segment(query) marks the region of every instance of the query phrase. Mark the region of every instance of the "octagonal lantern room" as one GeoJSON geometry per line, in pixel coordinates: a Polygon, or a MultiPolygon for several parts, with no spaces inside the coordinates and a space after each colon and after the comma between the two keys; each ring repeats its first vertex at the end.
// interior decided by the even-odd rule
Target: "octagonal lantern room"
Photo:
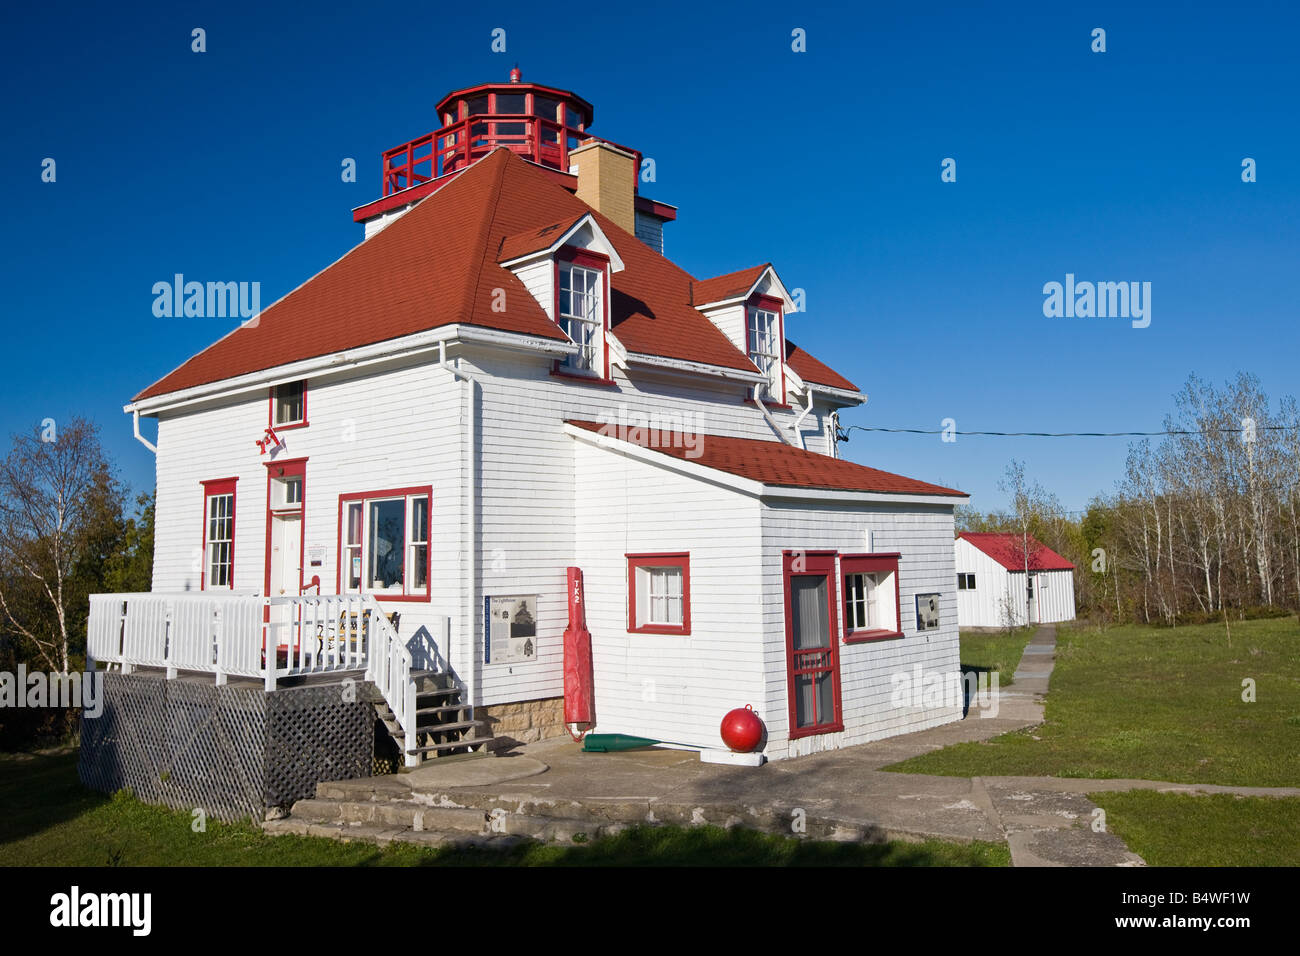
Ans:
{"type": "Polygon", "coordinates": [[[569,169],[568,153],[591,136],[586,132],[595,116],[592,105],[572,92],[522,81],[519,69],[513,69],[508,82],[483,84],[447,94],[435,107],[443,127],[383,154],[383,192],[385,196],[462,169],[498,147],[504,147],[533,162],[563,171],[569,169]]]}

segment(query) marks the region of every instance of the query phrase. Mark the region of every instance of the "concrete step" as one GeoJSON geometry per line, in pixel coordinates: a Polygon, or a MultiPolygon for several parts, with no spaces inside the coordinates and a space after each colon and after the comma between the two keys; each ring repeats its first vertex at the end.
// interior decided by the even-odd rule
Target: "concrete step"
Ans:
{"type": "Polygon", "coordinates": [[[291,817],[263,823],[263,831],[271,835],[294,835],[335,839],[341,842],[364,842],[384,846],[395,842],[419,845],[434,848],[446,846],[468,846],[505,849],[525,841],[526,837],[495,833],[481,834],[455,831],[415,830],[378,825],[309,822],[291,817]]]}
{"type": "Polygon", "coordinates": [[[421,831],[428,830],[488,833],[488,815],[480,809],[447,807],[430,807],[408,801],[357,801],[322,799],[317,798],[297,801],[287,819],[298,819],[309,823],[346,824],[360,824],[421,831]]]}

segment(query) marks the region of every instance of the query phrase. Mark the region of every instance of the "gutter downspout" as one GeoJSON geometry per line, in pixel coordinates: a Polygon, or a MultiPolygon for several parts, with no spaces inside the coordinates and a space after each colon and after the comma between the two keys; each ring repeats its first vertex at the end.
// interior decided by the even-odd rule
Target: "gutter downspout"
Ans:
{"type": "Polygon", "coordinates": [[[133,425],[134,437],[139,441],[156,456],[157,452],[157,447],[143,436],[140,430],[140,414],[138,409],[133,409],[133,425]]]}
{"type": "Polygon", "coordinates": [[[813,394],[811,388],[806,388],[807,401],[806,405],[800,412],[793,423],[792,428],[801,448],[806,450],[806,444],[800,428],[802,421],[813,411],[813,394]]]}
{"type": "Polygon", "coordinates": [[[751,400],[758,408],[767,422],[776,433],[779,439],[786,444],[793,446],[794,443],[787,438],[783,430],[759,398],[755,395],[750,395],[751,400]]]}
{"type": "Polygon", "coordinates": [[[467,688],[469,719],[473,719],[478,683],[477,677],[478,667],[476,632],[477,598],[475,583],[477,568],[477,460],[475,452],[477,429],[474,391],[476,380],[457,366],[447,364],[446,341],[439,343],[439,367],[444,368],[457,378],[465,382],[468,408],[465,451],[467,474],[467,551],[465,562],[463,593],[468,597],[468,613],[466,619],[468,658],[467,688]]]}

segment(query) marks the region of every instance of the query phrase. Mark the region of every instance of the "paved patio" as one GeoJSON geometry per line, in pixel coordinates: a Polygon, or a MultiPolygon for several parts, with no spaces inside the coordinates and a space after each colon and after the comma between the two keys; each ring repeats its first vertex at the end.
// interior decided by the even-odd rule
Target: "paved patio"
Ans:
{"type": "MultiPolygon", "coordinates": [[[[1001,691],[997,717],[984,717],[977,707],[964,720],[933,729],[830,752],[745,768],[703,763],[696,752],[658,748],[611,753],[582,753],[580,745],[565,737],[525,746],[506,756],[439,759],[405,774],[323,784],[323,796],[346,803],[352,826],[375,817],[373,803],[386,800],[428,815],[457,813],[478,820],[557,821],[599,832],[638,822],[742,824],[777,833],[796,833],[813,838],[867,840],[936,838],[1009,842],[1014,866],[1144,865],[1114,834],[1092,828],[1095,806],[1086,796],[1088,792],[1137,789],[1300,797],[1300,789],[1198,786],[1139,780],[1092,780],[1043,777],[950,777],[885,772],[879,768],[960,742],[983,740],[1043,722],[1043,702],[1054,662],[1055,628],[1047,625],[1038,630],[1027,647],[1012,684],[1001,691]]],[[[272,830],[293,831],[292,820],[267,825],[272,830]]],[[[404,839],[399,831],[385,831],[388,839],[404,839]]]]}

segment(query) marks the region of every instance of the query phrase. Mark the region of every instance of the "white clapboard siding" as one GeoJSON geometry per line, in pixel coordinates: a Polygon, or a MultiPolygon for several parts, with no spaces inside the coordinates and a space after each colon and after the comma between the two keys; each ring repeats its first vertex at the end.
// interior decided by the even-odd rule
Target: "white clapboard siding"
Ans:
{"type": "MultiPolygon", "coordinates": [[[[800,755],[919,730],[962,718],[961,703],[929,708],[894,705],[892,676],[911,673],[918,664],[924,673],[956,674],[960,668],[953,563],[953,520],[951,506],[897,505],[824,505],[813,509],[806,505],[765,502],[763,510],[763,548],[764,644],[767,684],[762,717],[768,728],[769,742],[765,752],[771,757],[800,755]],[[782,556],[784,550],[835,549],[842,554],[863,553],[867,529],[871,531],[873,552],[899,552],[899,596],[903,639],[839,645],[843,732],[789,740],[788,691],[782,556]],[[916,631],[915,595],[938,592],[941,596],[940,628],[922,633],[916,631]]],[[[841,638],[844,621],[842,581],[836,581],[837,623],[841,638]]]]}
{"type": "MultiPolygon", "coordinates": [[[[483,595],[538,595],[537,660],[483,667],[480,702],[488,704],[558,696],[563,693],[562,634],[568,620],[564,570],[572,564],[588,569],[575,559],[577,508],[592,495],[576,477],[575,448],[580,444],[563,431],[564,420],[626,420],[630,428],[641,423],[634,414],[648,415],[650,424],[694,432],[776,441],[776,436],[756,408],[744,403],[744,386],[734,383],[683,385],[681,379],[637,367],[630,376],[615,369],[615,386],[587,386],[550,375],[550,368],[530,356],[477,351],[465,366],[481,385],[481,443],[480,572],[475,632],[480,642],[483,595]]],[[[725,520],[712,527],[715,536],[729,533],[725,520]]],[[[778,420],[788,424],[794,417],[785,411],[778,420]]]]}
{"type": "Polygon", "coordinates": [[[656,252],[662,255],[664,250],[663,239],[663,220],[646,213],[637,212],[635,218],[635,233],[636,237],[656,252]]]}
{"type": "Polygon", "coordinates": [[[342,494],[432,485],[431,601],[427,602],[381,602],[385,609],[402,613],[401,636],[407,639],[421,627],[434,627],[440,614],[453,617],[453,632],[461,626],[462,555],[466,552],[461,518],[463,514],[461,467],[464,407],[460,388],[448,372],[423,365],[309,381],[307,395],[308,427],[284,429],[278,433],[286,446],[273,457],[261,455],[253,442],[261,437],[268,421],[269,393],[183,414],[164,412],[159,421],[157,467],[158,490],[153,591],[162,592],[198,591],[202,565],[203,499],[202,480],[237,477],[233,590],[261,594],[265,585],[268,461],[307,458],[304,486],[304,580],[320,574],[323,594],[337,591],[339,552],[339,499],[342,494]],[[309,549],[324,546],[323,567],[307,567],[309,549]]]}
{"type": "MultiPolygon", "coordinates": [[[[270,458],[255,447],[268,421],[269,391],[160,415],[154,591],[198,591],[202,568],[203,480],[237,478],[233,590],[259,594],[265,586],[268,461],[305,458],[303,579],[319,574],[324,594],[337,591],[341,495],[431,485],[431,600],[380,603],[401,613],[404,640],[427,627],[458,678],[473,687],[476,705],[561,696],[563,692],[563,631],[567,623],[565,568],[583,567],[597,670],[596,703],[600,730],[719,747],[718,724],[726,710],[751,703],[770,725],[776,757],[825,746],[827,738],[785,745],[786,673],[780,547],[832,547],[859,552],[864,526],[878,530],[877,549],[900,547],[919,572],[933,563],[931,538],[951,537],[951,515],[884,508],[867,515],[847,509],[784,509],[579,442],[564,432],[565,419],[619,421],[680,431],[777,441],[773,428],[747,399],[744,384],[700,378],[693,381],[656,369],[614,370],[614,386],[588,386],[550,375],[550,362],[532,354],[462,348],[459,367],[475,378],[476,482],[470,489],[464,437],[469,420],[469,388],[426,358],[315,377],[307,383],[307,427],[280,430],[285,446],[270,458]],[[628,635],[626,552],[686,551],[691,554],[692,636],[628,635]],[[484,595],[538,595],[537,660],[484,665],[482,649],[484,595]],[[470,551],[477,558],[472,598],[463,585],[470,551]],[[468,537],[472,494],[477,496],[474,541],[468,537]],[[319,569],[306,564],[313,548],[325,551],[319,569]],[[437,626],[443,615],[452,622],[449,641],[437,626]]],[[[846,650],[844,678],[845,732],[834,739],[849,742],[938,722],[934,714],[889,714],[886,663],[931,665],[944,641],[941,632],[930,636],[931,655],[917,653],[908,641],[846,650]]],[[[803,420],[809,449],[825,452],[828,407],[822,404],[803,420]]],[[[798,410],[773,411],[781,427],[792,423],[798,410]]],[[[952,582],[950,547],[944,574],[952,582]]]]}
{"type": "Polygon", "coordinates": [[[577,517],[575,528],[575,560],[584,573],[588,625],[593,637],[595,705],[598,728],[603,732],[636,734],[678,743],[720,748],[719,724],[726,711],[749,702],[758,708],[763,695],[762,606],[757,569],[760,558],[759,509],[757,499],[583,443],[575,443],[577,517]],[[691,634],[687,635],[628,633],[627,553],[688,552],[689,558],[691,634]]]}

